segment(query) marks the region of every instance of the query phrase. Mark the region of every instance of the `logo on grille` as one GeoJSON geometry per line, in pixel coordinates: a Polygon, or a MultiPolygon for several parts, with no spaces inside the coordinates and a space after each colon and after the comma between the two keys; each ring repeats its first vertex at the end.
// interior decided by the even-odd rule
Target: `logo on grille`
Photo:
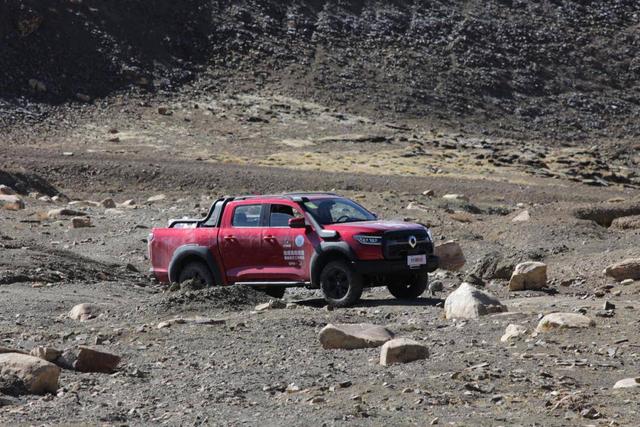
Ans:
{"type": "Polygon", "coordinates": [[[408,241],[409,245],[413,248],[415,248],[417,244],[417,240],[415,236],[411,235],[410,237],[409,235],[408,241]]]}

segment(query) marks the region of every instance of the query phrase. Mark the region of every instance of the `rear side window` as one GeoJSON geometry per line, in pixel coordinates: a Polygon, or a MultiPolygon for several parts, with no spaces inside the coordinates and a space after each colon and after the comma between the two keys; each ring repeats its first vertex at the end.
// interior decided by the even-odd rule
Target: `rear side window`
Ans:
{"type": "Polygon", "coordinates": [[[253,205],[245,205],[237,206],[234,210],[232,221],[232,226],[237,227],[259,227],[262,211],[262,205],[258,204],[253,205]]]}
{"type": "Polygon", "coordinates": [[[300,213],[291,206],[287,205],[272,204],[270,208],[269,223],[269,227],[288,227],[289,225],[288,221],[292,218],[302,216],[302,214],[300,213]]]}

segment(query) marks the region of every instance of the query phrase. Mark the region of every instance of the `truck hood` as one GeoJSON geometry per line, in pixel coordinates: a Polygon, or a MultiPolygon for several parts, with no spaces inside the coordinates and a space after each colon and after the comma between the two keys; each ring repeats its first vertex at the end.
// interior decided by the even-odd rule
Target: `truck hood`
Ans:
{"type": "Polygon", "coordinates": [[[377,220],[373,221],[363,221],[326,225],[324,229],[339,231],[347,231],[351,229],[356,229],[360,232],[366,232],[377,233],[387,231],[410,230],[422,229],[424,227],[419,224],[400,221],[392,221],[377,220]]]}

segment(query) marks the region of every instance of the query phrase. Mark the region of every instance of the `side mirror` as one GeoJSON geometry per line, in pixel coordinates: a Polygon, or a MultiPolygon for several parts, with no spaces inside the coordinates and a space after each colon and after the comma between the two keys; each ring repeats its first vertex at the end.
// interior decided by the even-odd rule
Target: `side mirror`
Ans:
{"type": "Polygon", "coordinates": [[[295,218],[291,218],[288,220],[288,224],[290,228],[305,228],[306,226],[306,221],[304,217],[293,217],[295,218]]]}

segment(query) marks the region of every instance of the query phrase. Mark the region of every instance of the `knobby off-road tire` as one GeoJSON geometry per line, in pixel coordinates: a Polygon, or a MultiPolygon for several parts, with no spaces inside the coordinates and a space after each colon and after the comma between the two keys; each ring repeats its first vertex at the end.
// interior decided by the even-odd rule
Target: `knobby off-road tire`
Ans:
{"type": "Polygon", "coordinates": [[[214,286],[215,282],[212,274],[206,264],[202,262],[196,261],[190,261],[184,265],[179,275],[178,280],[179,283],[182,283],[190,279],[200,280],[204,287],[214,286]]]}
{"type": "Polygon", "coordinates": [[[390,293],[397,299],[415,299],[421,296],[427,288],[428,284],[428,277],[426,273],[416,273],[414,274],[404,275],[399,278],[393,283],[388,285],[387,287],[390,293]]]}
{"type": "Polygon", "coordinates": [[[331,306],[340,308],[350,306],[354,304],[360,299],[363,289],[363,283],[361,275],[357,273],[344,261],[331,261],[323,269],[320,275],[320,287],[323,293],[325,301],[331,306]]]}

